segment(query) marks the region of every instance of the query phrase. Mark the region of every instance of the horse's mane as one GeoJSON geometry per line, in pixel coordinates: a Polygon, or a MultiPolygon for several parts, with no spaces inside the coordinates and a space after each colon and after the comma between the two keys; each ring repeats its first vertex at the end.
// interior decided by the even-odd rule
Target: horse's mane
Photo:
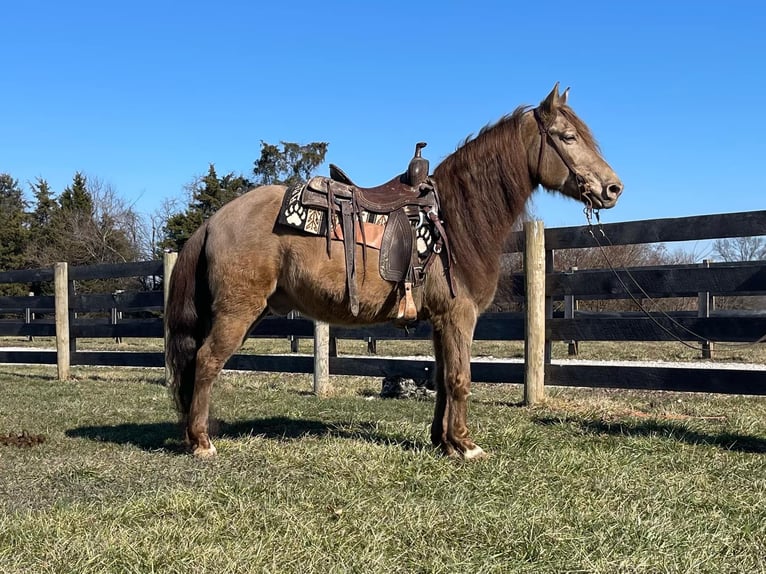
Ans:
{"type": "MultiPolygon", "coordinates": [[[[488,288],[494,290],[499,266],[499,259],[512,227],[525,215],[525,206],[533,190],[533,183],[529,170],[527,151],[522,140],[521,125],[522,115],[531,108],[521,105],[514,112],[481,129],[477,136],[467,138],[456,151],[444,159],[434,170],[434,178],[438,185],[447,232],[456,265],[463,281],[475,295],[488,288]]],[[[599,147],[587,125],[567,105],[560,103],[557,109],[576,130],[584,144],[599,152],[599,147]]]]}
{"type": "Polygon", "coordinates": [[[435,168],[433,176],[438,186],[443,215],[452,252],[462,280],[473,293],[475,288],[490,287],[494,291],[498,270],[499,258],[508,235],[514,223],[524,212],[526,203],[533,189],[528,166],[527,153],[522,141],[521,130],[521,117],[530,107],[521,106],[495,123],[483,127],[476,137],[467,139],[435,168]]]}

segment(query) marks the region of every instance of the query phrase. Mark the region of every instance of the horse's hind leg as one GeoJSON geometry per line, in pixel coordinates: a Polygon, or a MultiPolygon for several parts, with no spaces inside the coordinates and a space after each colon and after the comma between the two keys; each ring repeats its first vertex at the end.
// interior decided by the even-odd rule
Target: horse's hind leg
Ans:
{"type": "Polygon", "coordinates": [[[243,309],[239,308],[237,313],[218,311],[209,334],[197,352],[194,389],[187,421],[186,436],[194,456],[201,458],[216,455],[216,450],[209,438],[209,412],[210,398],[213,382],[229,358],[241,345],[251,326],[266,313],[265,302],[255,313],[243,313],[243,309]]]}
{"type": "Polygon", "coordinates": [[[456,303],[448,314],[433,318],[433,335],[434,349],[437,363],[435,371],[435,383],[437,394],[434,417],[431,429],[431,437],[434,445],[440,446],[446,455],[472,459],[484,456],[485,452],[470,439],[467,423],[467,402],[470,394],[471,380],[470,366],[471,346],[476,319],[476,311],[472,304],[465,302],[461,305],[456,303]]]}

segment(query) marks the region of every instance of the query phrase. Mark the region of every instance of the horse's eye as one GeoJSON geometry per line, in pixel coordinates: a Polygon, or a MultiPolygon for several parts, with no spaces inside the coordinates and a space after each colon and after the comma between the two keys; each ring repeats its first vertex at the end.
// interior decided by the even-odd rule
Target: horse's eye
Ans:
{"type": "Polygon", "coordinates": [[[576,135],[572,134],[562,134],[561,138],[563,142],[571,143],[575,141],[576,141],[576,135]]]}

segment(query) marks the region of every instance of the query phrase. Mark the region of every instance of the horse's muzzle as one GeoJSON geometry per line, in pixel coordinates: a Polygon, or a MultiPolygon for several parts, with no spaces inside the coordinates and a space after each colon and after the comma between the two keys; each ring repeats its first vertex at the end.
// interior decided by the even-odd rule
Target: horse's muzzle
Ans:
{"type": "Polygon", "coordinates": [[[602,185],[601,193],[595,193],[591,192],[585,194],[585,201],[590,203],[594,208],[601,209],[608,209],[614,207],[623,190],[623,184],[619,181],[610,182],[602,185]]]}

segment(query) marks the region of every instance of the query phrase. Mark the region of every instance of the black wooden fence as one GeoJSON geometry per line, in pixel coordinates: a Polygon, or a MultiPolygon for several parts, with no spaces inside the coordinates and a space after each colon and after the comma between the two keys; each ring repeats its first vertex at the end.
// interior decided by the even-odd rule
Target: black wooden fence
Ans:
{"type": "MultiPolygon", "coordinates": [[[[766,290],[766,261],[711,264],[707,266],[678,265],[620,270],[592,270],[573,273],[548,273],[546,279],[546,296],[550,298],[571,295],[584,299],[611,298],[629,299],[625,286],[641,299],[638,284],[652,298],[679,297],[696,297],[703,292],[716,296],[737,296],[762,295],[766,290]]],[[[548,318],[545,334],[549,340],[665,341],[679,339],[701,343],[705,340],[750,343],[766,336],[766,316],[759,314],[749,316],[673,317],[673,321],[662,315],[650,317],[624,315],[619,317],[578,313],[572,318],[548,318]],[[701,335],[701,339],[694,338],[689,332],[701,335]]],[[[546,250],[552,263],[556,250],[604,245],[623,245],[758,236],[766,235],[766,211],[750,212],[605,224],[599,227],[571,227],[546,230],[546,250]]],[[[705,369],[682,367],[632,367],[605,365],[565,366],[546,364],[546,384],[560,385],[754,394],[766,394],[766,371],[749,371],[716,368],[714,362],[705,369]]]]}
{"type": "MultiPolygon", "coordinates": [[[[696,340],[689,332],[700,335],[702,340],[748,343],[766,335],[765,314],[697,317],[688,314],[656,315],[575,312],[569,316],[553,312],[553,301],[569,297],[581,299],[629,299],[627,290],[642,288],[651,298],[696,297],[702,292],[718,296],[766,295],[766,261],[735,263],[714,263],[708,266],[680,265],[613,270],[608,269],[552,273],[556,250],[597,246],[616,245],[699,240],[766,235],[766,211],[751,212],[607,224],[599,228],[582,226],[545,230],[547,319],[544,333],[547,341],[639,341],[696,340]]],[[[146,262],[69,268],[69,341],[72,365],[164,366],[163,352],[78,352],[77,338],[163,337],[163,293],[159,291],[106,294],[76,294],[76,281],[123,277],[163,277],[163,261],[146,262]],[[157,314],[152,318],[112,320],[117,313],[127,317],[138,310],[157,314]],[[96,312],[107,314],[112,318],[86,318],[96,312]]],[[[754,394],[766,394],[766,371],[719,368],[713,361],[703,369],[680,366],[642,366],[559,364],[546,360],[545,384],[558,385],[754,394]]],[[[55,325],[50,317],[54,304],[53,297],[0,297],[0,316],[17,312],[18,318],[0,320],[0,336],[55,336],[55,325]],[[33,314],[49,318],[31,320],[33,314]]],[[[426,358],[334,357],[329,360],[331,374],[373,376],[399,375],[415,378],[428,376],[433,362],[426,358]]],[[[315,367],[312,356],[280,355],[234,355],[227,364],[227,368],[253,370],[311,373],[315,367]]],[[[488,313],[481,316],[474,337],[478,340],[524,340],[525,315],[521,313],[488,313]]],[[[405,332],[388,324],[354,329],[332,326],[330,336],[342,339],[422,339],[425,353],[429,347],[430,325],[423,323],[405,332]]],[[[524,362],[473,360],[472,380],[483,382],[523,382],[524,362]]],[[[307,319],[266,318],[252,331],[251,337],[313,337],[315,324],[307,319]]],[[[44,350],[0,350],[0,363],[56,363],[56,352],[44,350]]],[[[52,281],[54,272],[49,269],[0,272],[0,283],[26,283],[52,281]]],[[[522,276],[512,277],[520,297],[525,297],[522,276]]],[[[517,242],[519,251],[525,249],[521,233],[517,242]]]]}

